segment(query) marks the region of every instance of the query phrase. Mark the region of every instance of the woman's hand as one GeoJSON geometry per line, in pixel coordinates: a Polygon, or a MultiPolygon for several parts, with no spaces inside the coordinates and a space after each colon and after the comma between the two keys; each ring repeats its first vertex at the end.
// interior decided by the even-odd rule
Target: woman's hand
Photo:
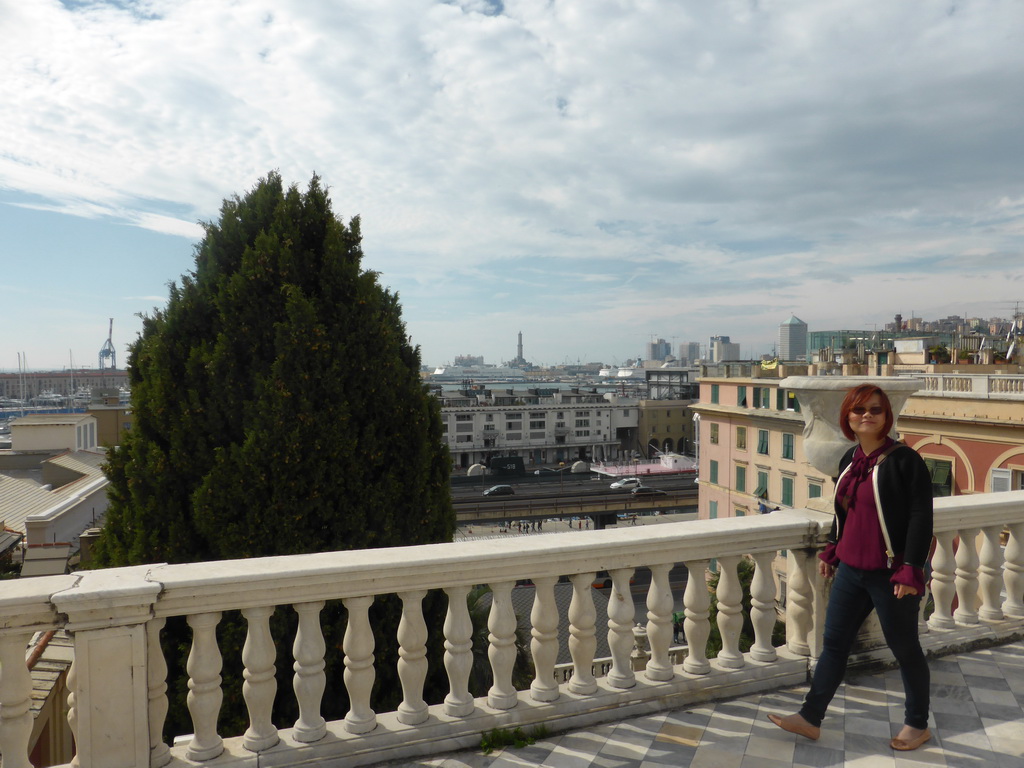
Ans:
{"type": "Polygon", "coordinates": [[[819,559],[819,572],[822,577],[827,578],[833,578],[836,569],[835,566],[819,559]]]}
{"type": "Polygon", "coordinates": [[[917,589],[911,586],[903,584],[896,584],[894,587],[894,595],[898,600],[906,596],[914,596],[918,594],[917,589]]]}

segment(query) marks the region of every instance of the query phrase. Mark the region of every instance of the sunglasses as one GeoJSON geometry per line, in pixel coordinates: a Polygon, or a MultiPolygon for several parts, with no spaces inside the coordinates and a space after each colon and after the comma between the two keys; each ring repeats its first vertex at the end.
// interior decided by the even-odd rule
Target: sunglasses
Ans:
{"type": "Polygon", "coordinates": [[[886,410],[880,406],[873,406],[869,408],[862,406],[855,406],[850,409],[850,412],[857,415],[862,415],[869,413],[872,415],[882,415],[886,410]]]}

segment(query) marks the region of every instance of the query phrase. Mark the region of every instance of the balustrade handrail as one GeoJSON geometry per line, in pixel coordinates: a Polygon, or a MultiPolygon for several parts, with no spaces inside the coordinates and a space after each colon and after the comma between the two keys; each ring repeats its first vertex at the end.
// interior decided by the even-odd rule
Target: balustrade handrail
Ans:
{"type": "MultiPolygon", "coordinates": [[[[717,677],[723,693],[740,685],[767,687],[803,680],[820,632],[821,599],[813,553],[822,546],[832,516],[806,508],[755,516],[442,544],[188,564],[157,564],[8,582],[0,593],[0,742],[5,768],[27,768],[17,753],[26,749],[32,725],[29,707],[31,684],[19,663],[32,632],[64,627],[75,634],[75,661],[69,681],[71,719],[85,767],[102,750],[104,764],[163,766],[176,757],[202,762],[229,750],[241,755],[316,743],[325,765],[360,765],[410,754],[411,740],[466,744],[483,729],[556,720],[562,724],[597,722],[617,706],[641,708],[683,696],[705,697],[708,676],[717,677]],[[169,748],[161,739],[167,684],[159,631],[170,616],[185,616],[194,633],[189,665],[189,705],[196,731],[188,747],[169,748]],[[222,739],[216,728],[222,693],[216,631],[221,612],[240,610],[250,627],[243,656],[250,727],[243,736],[222,739]],[[369,707],[376,660],[366,612],[376,595],[397,594],[403,603],[398,669],[405,698],[396,712],[379,715],[369,707]],[[348,610],[344,679],[352,704],[346,719],[331,724],[318,715],[325,671],[319,612],[326,600],[341,600],[348,610]],[[294,644],[295,694],[301,714],[293,729],[279,729],[270,723],[275,650],[268,620],[275,607],[292,604],[301,617],[294,644]],[[444,590],[450,602],[444,627],[445,663],[452,689],[442,705],[429,706],[422,700],[427,632],[419,602],[428,590],[444,590]],[[486,697],[474,700],[467,691],[472,630],[465,599],[471,586],[490,584],[489,653],[494,683],[486,697]],[[510,590],[520,579],[532,579],[537,586],[530,620],[535,678],[528,692],[511,687],[515,625],[510,590]],[[613,583],[608,605],[608,637],[611,659],[607,677],[595,681],[593,576],[607,570],[613,583]],[[633,673],[634,607],[628,577],[638,567],[650,568],[652,577],[646,600],[648,653],[641,678],[633,673]],[[668,571],[679,563],[690,571],[684,597],[687,656],[681,665],[670,655],[673,603],[668,571]],[[778,550],[788,550],[787,648],[776,653],[769,640],[776,616],[774,562],[778,550]],[[723,649],[713,664],[704,654],[709,628],[705,569],[715,558],[722,574],[717,593],[723,649]],[[744,556],[755,560],[751,615],[757,637],[749,653],[738,652],[743,597],[735,568],[744,556]],[[559,621],[567,621],[574,674],[559,686],[554,676],[559,621]],[[563,576],[572,582],[572,605],[560,619],[552,590],[563,576]],[[748,659],[770,665],[751,677],[742,673],[748,659]]],[[[935,500],[936,549],[932,577],[936,611],[928,625],[937,631],[1012,619],[1024,625],[1024,491],[935,500]],[[999,544],[1002,531],[1010,531],[1005,548],[999,544]]],[[[292,765],[279,754],[274,764],[292,765]]]]}
{"type": "MultiPolygon", "coordinates": [[[[56,612],[48,600],[52,597],[63,614],[108,609],[114,591],[122,605],[132,602],[132,594],[153,605],[153,617],[183,615],[198,609],[208,612],[359,596],[379,595],[419,589],[432,589],[623,568],[629,568],[814,546],[820,534],[817,521],[784,514],[668,523],[651,526],[530,537],[526,547],[520,539],[495,539],[380,549],[371,549],[200,563],[168,564],[84,572],[71,576],[16,582],[24,595],[37,599],[38,630],[64,624],[52,619],[56,612]],[[128,583],[143,591],[133,594],[128,583]]],[[[110,614],[110,625],[123,624],[123,617],[110,614]]],[[[98,627],[96,615],[87,624],[98,627]]],[[[0,610],[7,600],[0,598],[0,610]]]]}
{"type": "Polygon", "coordinates": [[[981,528],[996,525],[1006,525],[1016,519],[1024,519],[1024,490],[1004,492],[944,497],[934,499],[934,529],[936,533],[962,529],[981,528]]]}

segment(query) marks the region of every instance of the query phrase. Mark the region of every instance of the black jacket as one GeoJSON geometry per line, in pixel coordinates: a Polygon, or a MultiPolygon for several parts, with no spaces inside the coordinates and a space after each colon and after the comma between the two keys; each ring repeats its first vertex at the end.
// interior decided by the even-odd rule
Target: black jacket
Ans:
{"type": "MultiPolygon", "coordinates": [[[[923,569],[928,559],[933,532],[933,509],[931,475],[924,461],[916,451],[905,445],[899,445],[876,466],[871,473],[876,505],[881,512],[883,532],[890,558],[903,554],[903,562],[923,569]]],[[[829,541],[838,542],[846,516],[846,511],[839,503],[834,502],[836,517],[829,535],[829,541]]],[[[839,466],[840,474],[836,481],[836,489],[841,477],[850,464],[857,446],[853,446],[842,458],[839,466]]]]}

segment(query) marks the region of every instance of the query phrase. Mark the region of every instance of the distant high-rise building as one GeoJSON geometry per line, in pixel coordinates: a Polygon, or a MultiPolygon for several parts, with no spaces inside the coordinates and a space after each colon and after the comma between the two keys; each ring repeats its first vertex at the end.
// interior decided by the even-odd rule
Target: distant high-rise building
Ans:
{"type": "Polygon", "coordinates": [[[701,346],[699,342],[685,342],[680,344],[679,349],[679,357],[682,365],[694,365],[696,361],[701,358],[701,346]]]}
{"type": "Polygon", "coordinates": [[[652,341],[647,344],[647,354],[646,356],[648,360],[658,360],[665,361],[671,354],[671,345],[662,338],[660,338],[656,341],[652,341]]]}
{"type": "Polygon", "coordinates": [[[808,328],[807,324],[792,314],[789,319],[780,324],[779,331],[778,358],[785,361],[806,360],[807,354],[807,342],[808,328]]]}
{"type": "Polygon", "coordinates": [[[737,343],[731,343],[729,336],[714,336],[710,338],[710,356],[712,362],[735,361],[740,359],[740,345],[737,343]]]}

